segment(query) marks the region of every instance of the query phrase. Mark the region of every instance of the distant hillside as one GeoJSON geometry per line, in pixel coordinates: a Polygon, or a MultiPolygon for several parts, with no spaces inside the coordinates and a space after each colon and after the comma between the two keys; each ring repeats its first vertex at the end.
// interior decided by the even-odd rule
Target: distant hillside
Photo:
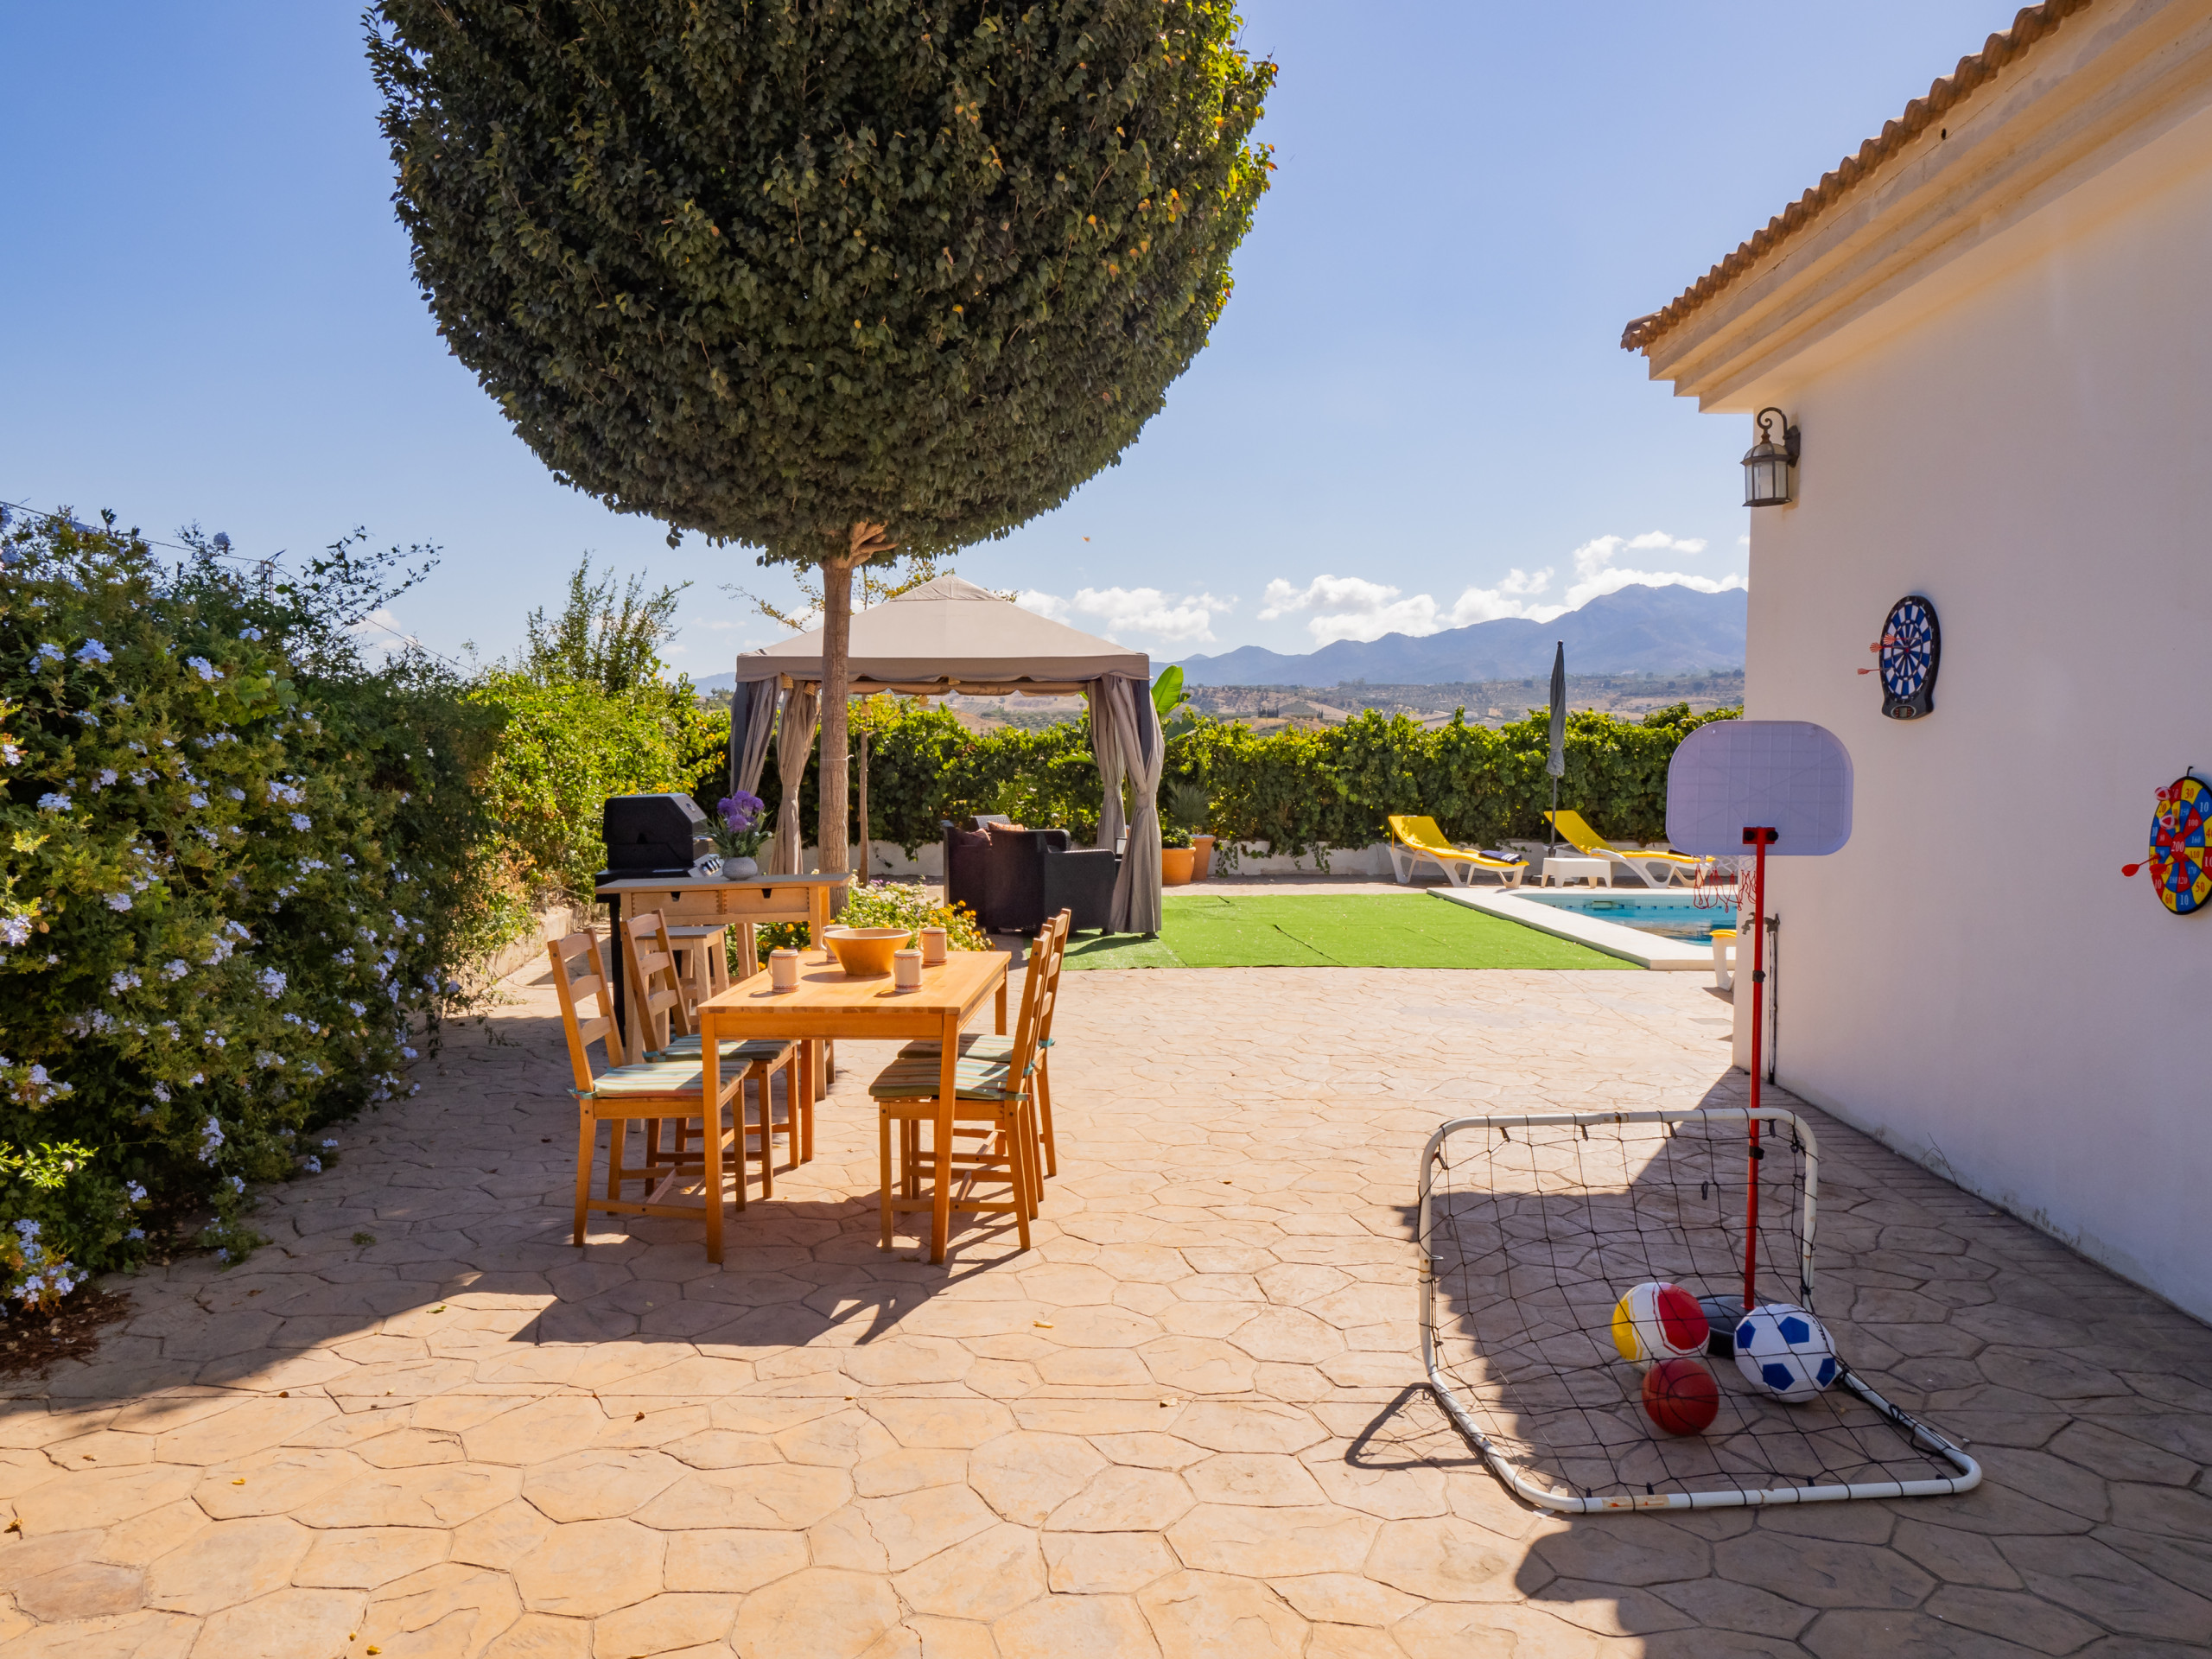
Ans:
{"type": "Polygon", "coordinates": [[[1599,597],[1545,624],[1517,619],[1497,620],[1419,638],[1396,632],[1371,642],[1340,641],[1306,654],[1282,654],[1254,646],[1184,660],[1186,681],[1194,685],[1271,685],[1325,687],[1362,682],[1409,685],[1518,679],[1549,674],[1555,643],[1564,641],[1569,671],[1576,674],[1677,674],[1697,670],[1739,668],[1744,663],[1748,595],[1741,589],[1707,594],[1681,585],[1636,585],[1599,597]]]}

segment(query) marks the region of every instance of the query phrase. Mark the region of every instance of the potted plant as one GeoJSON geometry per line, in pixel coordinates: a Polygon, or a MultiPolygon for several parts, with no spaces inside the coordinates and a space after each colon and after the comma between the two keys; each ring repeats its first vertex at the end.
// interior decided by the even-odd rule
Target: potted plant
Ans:
{"type": "Polygon", "coordinates": [[[1189,832],[1179,826],[1163,824],[1161,864],[1163,887],[1186,885],[1192,880],[1195,855],[1189,832]]]}
{"type": "Polygon", "coordinates": [[[1215,837],[1205,830],[1211,806],[1204,788],[1185,781],[1174,785],[1168,791],[1162,821],[1185,835],[1193,854],[1192,880],[1205,880],[1209,875],[1215,837]]]}
{"type": "Polygon", "coordinates": [[[723,860],[721,874],[739,879],[751,878],[760,873],[755,856],[767,833],[765,824],[765,804],[757,797],[741,791],[718,802],[711,836],[723,860]]]}

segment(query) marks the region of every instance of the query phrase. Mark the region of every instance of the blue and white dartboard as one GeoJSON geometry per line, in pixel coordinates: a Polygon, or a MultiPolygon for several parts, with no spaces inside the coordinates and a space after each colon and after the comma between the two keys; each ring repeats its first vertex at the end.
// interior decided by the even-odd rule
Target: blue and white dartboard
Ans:
{"type": "Polygon", "coordinates": [[[1914,594],[1898,601],[1890,612],[1878,648],[1878,673],[1885,695],[1883,714],[1891,719],[1910,720],[1924,716],[1932,711],[1932,698],[1940,658],[1940,630],[1932,601],[1914,594]]]}

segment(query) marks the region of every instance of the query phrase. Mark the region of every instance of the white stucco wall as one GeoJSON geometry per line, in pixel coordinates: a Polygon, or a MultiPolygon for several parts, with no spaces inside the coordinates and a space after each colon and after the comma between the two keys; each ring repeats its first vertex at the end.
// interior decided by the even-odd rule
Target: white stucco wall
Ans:
{"type": "Polygon", "coordinates": [[[2212,912],[2176,918],[2120,866],[2143,856],[2157,788],[2192,766],[2212,772],[2212,136],[2202,118],[2162,140],[2155,164],[2050,210],[1986,263],[1987,278],[1928,313],[1924,293],[1869,320],[1817,368],[1783,364],[1760,391],[1802,423],[1805,452],[1797,505],[1753,512],[1747,712],[1817,721],[1843,738],[1856,766],[1856,833],[1839,856],[1774,862],[1770,887],[1783,927],[1778,1081],[2192,1311],[2212,1319],[2212,912]],[[1943,638],[1935,714],[1920,722],[1885,721],[1868,648],[1893,601],[1916,590],[1936,601],[1943,638]]]}

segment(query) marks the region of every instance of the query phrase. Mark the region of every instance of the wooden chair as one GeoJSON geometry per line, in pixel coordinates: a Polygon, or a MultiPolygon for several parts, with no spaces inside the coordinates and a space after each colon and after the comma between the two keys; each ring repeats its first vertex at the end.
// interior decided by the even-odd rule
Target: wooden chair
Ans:
{"type": "MultiPolygon", "coordinates": [[[[732,1135],[721,1129],[722,1108],[738,1096],[744,1073],[723,1072],[713,1101],[706,1100],[702,1065],[696,1058],[622,1064],[622,1040],[613,1018],[610,989],[596,936],[581,931],[549,943],[548,948],[571,1061],[580,1116],[573,1243],[583,1245],[588,1211],[703,1219],[708,1260],[718,1265],[722,1260],[723,1151],[734,1148],[732,1135]],[[636,1167],[625,1166],[629,1123],[672,1117],[697,1118],[714,1130],[702,1135],[699,1157],[636,1167]],[[594,1199],[590,1186],[600,1122],[612,1124],[606,1197],[594,1199]],[[588,1051],[593,1042],[601,1042],[608,1068],[594,1077],[588,1051]],[[696,1185],[700,1193],[697,1203],[671,1202],[678,1190],[696,1185]],[[642,1199],[626,1199],[621,1192],[632,1181],[645,1185],[642,1199]],[[588,997],[598,1011],[588,1019],[579,1016],[578,1004],[588,997]],[[586,970],[572,980],[569,968],[581,961],[586,970]]],[[[735,1197],[741,1211],[747,1203],[741,1161],[735,1197]]]]}
{"type": "MultiPolygon", "coordinates": [[[[1064,909],[1047,920],[1046,930],[1052,937],[1045,1007],[1037,1040],[1035,1111],[1044,1151],[1044,1175],[1048,1178],[1057,1175],[1057,1149],[1052,1122],[1049,1060],[1052,1046],[1052,1017],[1056,1003],[1062,963],[1072,928],[1072,912],[1064,909]]],[[[962,1034],[961,1049],[963,1058],[982,1059],[1010,1058],[1014,1037],[997,1033],[978,1033],[962,1034]]],[[[900,1050],[900,1058],[938,1056],[941,1046],[936,1039],[922,1039],[908,1043],[900,1050]]]]}
{"type": "MultiPolygon", "coordinates": [[[[679,958],[677,977],[684,990],[687,1009],[695,1011],[699,1001],[726,988],[730,982],[728,965],[728,924],[670,925],[664,931],[679,958]]],[[[750,926],[743,926],[740,932],[750,934],[750,926]]]]}
{"type": "MultiPolygon", "coordinates": [[[[950,1114],[957,1138],[980,1128],[983,1143],[972,1150],[956,1141],[949,1158],[952,1179],[959,1182],[949,1202],[952,1211],[1014,1215],[1022,1251],[1031,1247],[1030,1221],[1038,1210],[1037,1135],[1032,1108],[1036,1040],[1046,1003],[1049,927],[1037,936],[1011,1050],[1003,1060],[960,1056],[956,1062],[956,1096],[950,1114]],[[971,1195],[979,1178],[1007,1185],[1004,1200],[979,1199],[971,1195]]],[[[936,1167],[935,1147],[924,1145],[923,1128],[935,1126],[940,1110],[941,1052],[896,1058],[869,1087],[879,1109],[881,1243],[887,1250],[893,1245],[896,1214],[933,1210],[930,1182],[936,1167]],[[894,1127],[899,1154],[894,1167],[894,1127]]]]}
{"type": "MultiPolygon", "coordinates": [[[[671,931],[656,910],[625,919],[629,948],[624,952],[634,1051],[645,1059],[699,1061],[702,1046],[676,969],[671,931]]],[[[804,1135],[789,1122],[804,1091],[797,1086],[796,1042],[727,1039],[718,1045],[722,1067],[739,1075],[741,1085],[733,1110],[733,1128],[742,1117],[747,1156],[757,1135],[765,1197],[772,1197],[772,1143],[777,1125],[772,1085],[774,1072],[784,1071],[785,1083],[785,1126],[795,1166],[802,1160],[802,1145],[810,1156],[811,1102],[801,1110],[804,1135]],[[757,1084],[758,1108],[747,1106],[745,1084],[757,1084]]],[[[672,1122],[673,1153],[663,1154],[658,1121],[647,1123],[647,1166],[687,1159],[693,1129],[688,1117],[672,1122]]]]}

